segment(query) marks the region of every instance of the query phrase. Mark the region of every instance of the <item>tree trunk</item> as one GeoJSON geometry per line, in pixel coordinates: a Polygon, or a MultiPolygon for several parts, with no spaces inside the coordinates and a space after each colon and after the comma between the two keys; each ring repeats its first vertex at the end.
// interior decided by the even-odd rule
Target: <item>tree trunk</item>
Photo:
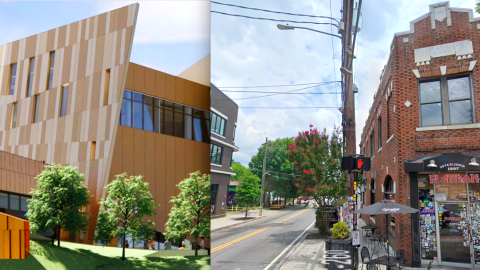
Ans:
{"type": "Polygon", "coordinates": [[[51,244],[54,245],[55,245],[54,242],[56,234],[56,232],[55,234],[56,229],[54,229],[51,237],[51,244]]]}
{"type": "Polygon", "coordinates": [[[58,228],[57,231],[58,231],[57,236],[57,247],[60,247],[60,234],[61,228],[58,228]]]}
{"type": "Polygon", "coordinates": [[[197,246],[198,240],[198,235],[195,235],[193,241],[194,241],[195,249],[195,256],[198,256],[198,244],[197,246]]]}
{"type": "Polygon", "coordinates": [[[125,250],[126,234],[126,230],[124,226],[123,240],[122,247],[122,261],[125,261],[125,250]]]}
{"type": "Polygon", "coordinates": [[[245,215],[245,219],[247,219],[247,217],[248,209],[246,207],[245,215]]]}

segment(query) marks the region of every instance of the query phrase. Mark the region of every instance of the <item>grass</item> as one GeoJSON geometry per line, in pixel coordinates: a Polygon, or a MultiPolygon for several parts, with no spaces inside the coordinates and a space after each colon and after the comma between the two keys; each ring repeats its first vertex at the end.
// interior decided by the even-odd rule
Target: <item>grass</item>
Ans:
{"type": "Polygon", "coordinates": [[[0,269],[5,270],[26,270],[30,269],[37,270],[62,270],[66,269],[71,270],[82,269],[80,270],[97,269],[102,270],[113,269],[117,270],[128,269],[181,269],[204,270],[210,269],[210,256],[200,256],[196,257],[192,256],[144,257],[154,252],[152,251],[137,249],[130,249],[126,250],[126,261],[121,261],[121,248],[96,246],[65,242],[61,242],[61,247],[52,246],[49,241],[37,240],[30,241],[31,251],[29,258],[22,260],[0,260],[0,269]]]}

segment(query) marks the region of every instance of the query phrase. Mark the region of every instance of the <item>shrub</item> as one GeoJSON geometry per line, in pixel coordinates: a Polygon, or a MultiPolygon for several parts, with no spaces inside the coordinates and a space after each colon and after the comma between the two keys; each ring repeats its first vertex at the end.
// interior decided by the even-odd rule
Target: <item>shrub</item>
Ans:
{"type": "Polygon", "coordinates": [[[316,222],[315,226],[317,227],[319,235],[328,235],[328,228],[325,224],[324,220],[325,216],[323,212],[318,208],[316,208],[316,222]]]}
{"type": "Polygon", "coordinates": [[[334,239],[344,239],[348,238],[351,232],[348,228],[347,224],[344,222],[339,222],[335,224],[334,223],[332,234],[334,235],[332,235],[334,239]]]}

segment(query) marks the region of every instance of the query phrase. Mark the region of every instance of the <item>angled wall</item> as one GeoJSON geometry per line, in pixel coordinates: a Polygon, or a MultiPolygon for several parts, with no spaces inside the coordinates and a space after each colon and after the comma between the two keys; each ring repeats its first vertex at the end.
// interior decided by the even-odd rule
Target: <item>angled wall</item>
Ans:
{"type": "Polygon", "coordinates": [[[85,242],[91,242],[98,211],[98,202],[102,193],[109,160],[112,155],[116,128],[120,111],[120,103],[123,92],[139,5],[134,4],[63,26],[0,46],[0,150],[36,160],[43,160],[47,163],[53,163],[76,166],[80,172],[85,174],[86,185],[94,196],[90,201],[91,205],[87,210],[92,214],[87,236],[80,239],[85,242]],[[34,57],[34,65],[30,64],[34,57]]]}

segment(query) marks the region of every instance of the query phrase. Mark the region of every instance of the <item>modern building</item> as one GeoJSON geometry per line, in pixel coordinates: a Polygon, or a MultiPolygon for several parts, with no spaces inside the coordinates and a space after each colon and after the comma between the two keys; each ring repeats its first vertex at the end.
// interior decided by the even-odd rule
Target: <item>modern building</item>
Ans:
{"type": "MultiPolygon", "coordinates": [[[[8,153],[38,161],[74,166],[85,175],[85,184],[93,196],[87,209],[91,216],[87,234],[68,236],[70,240],[92,243],[99,208],[98,203],[106,195],[104,187],[118,174],[126,172],[130,175],[144,175],[144,181],[148,182],[156,204],[160,204],[155,217],[156,231],[162,233],[171,207],[170,198],[180,192],[175,185],[197,169],[206,174],[210,171],[208,160],[209,149],[210,87],[129,62],[132,46],[139,5],[133,4],[0,46],[0,151],[4,151],[10,166],[18,166],[18,159],[9,159],[8,153]]],[[[19,182],[3,177],[0,191],[25,196],[35,184],[31,177],[38,172],[34,171],[27,177],[19,178],[19,182]],[[26,185],[25,189],[16,189],[16,185],[26,185]]]]}
{"type": "Polygon", "coordinates": [[[232,170],[233,153],[240,150],[235,144],[235,134],[237,125],[238,105],[215,86],[211,84],[211,124],[210,128],[211,134],[210,157],[211,171],[211,214],[213,218],[225,216],[227,211],[227,195],[231,176],[236,174],[232,170]]]}
{"type": "MultiPolygon", "coordinates": [[[[430,5],[429,12],[410,22],[410,30],[395,34],[390,47],[390,55],[380,78],[380,83],[362,133],[360,145],[361,153],[372,158],[372,170],[363,174],[367,179],[364,204],[369,205],[384,199],[391,199],[398,203],[420,209],[420,214],[388,216],[388,238],[393,249],[404,250],[408,264],[414,266],[436,260],[441,265],[464,267],[471,269],[480,267],[480,168],[478,161],[480,157],[480,72],[477,66],[477,55],[480,51],[480,18],[474,18],[472,10],[450,7],[449,1],[430,5]]],[[[361,219],[378,226],[384,234],[385,216],[365,216],[361,219]]]]}

